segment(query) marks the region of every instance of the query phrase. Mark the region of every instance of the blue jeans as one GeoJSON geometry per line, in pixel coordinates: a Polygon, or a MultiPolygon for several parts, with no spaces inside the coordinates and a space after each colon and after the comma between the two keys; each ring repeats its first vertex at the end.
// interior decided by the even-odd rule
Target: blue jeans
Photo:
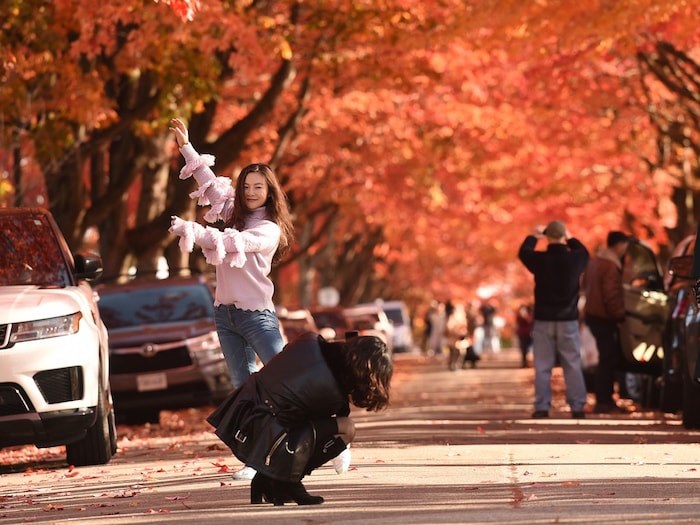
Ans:
{"type": "Polygon", "coordinates": [[[551,374],[558,354],[563,371],[566,389],[566,399],[572,411],[582,411],[586,402],[587,391],[585,385],[580,356],[580,345],[579,324],[577,320],[567,321],[539,321],[535,320],[533,334],[533,356],[535,372],[535,410],[541,410],[548,411],[551,405],[552,394],[551,387],[551,374]]]}
{"type": "Polygon", "coordinates": [[[215,318],[217,331],[224,356],[229,370],[232,386],[236,389],[243,385],[249,376],[257,370],[256,361],[256,353],[264,365],[285,346],[279,327],[279,322],[275,313],[269,310],[257,311],[242,310],[232,305],[220,305],[215,307],[215,318]]]}

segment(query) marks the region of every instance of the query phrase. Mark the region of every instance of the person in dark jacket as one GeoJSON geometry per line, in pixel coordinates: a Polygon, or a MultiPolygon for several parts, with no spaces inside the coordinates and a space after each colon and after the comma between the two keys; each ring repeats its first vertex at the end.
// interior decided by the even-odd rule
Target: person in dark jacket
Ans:
{"type": "Polygon", "coordinates": [[[629,246],[630,237],[621,231],[610,231],[607,237],[606,246],[589,263],[583,279],[586,299],[585,312],[585,321],[595,339],[599,355],[598,363],[595,374],[594,387],[596,402],[594,409],[595,413],[627,413],[625,409],[617,405],[613,398],[615,379],[622,353],[619,330],[619,324],[625,320],[624,292],[622,277],[622,260],[629,246]]]}
{"type": "Polygon", "coordinates": [[[519,258],[535,278],[534,295],[533,360],[535,371],[535,397],[533,418],[548,418],[551,404],[551,372],[558,358],[563,370],[566,387],[566,398],[574,418],[584,418],[587,392],[581,365],[578,304],[580,279],[589,259],[589,253],[582,243],[569,235],[564,224],[559,221],[551,221],[544,230],[536,229],[535,234],[526,236],[519,250],[519,258]],[[539,238],[545,236],[549,245],[545,251],[535,251],[539,238]]]}
{"type": "Polygon", "coordinates": [[[376,412],[388,405],[392,363],[386,345],[381,339],[371,336],[350,336],[346,341],[330,342],[313,333],[306,333],[289,344],[260,370],[253,375],[209,416],[208,422],[214,426],[216,435],[229,447],[237,458],[257,471],[251,483],[251,503],[261,503],[265,500],[279,506],[292,500],[300,505],[321,504],[324,498],[308,494],[301,481],[303,477],[341,453],[354,438],[355,428],[349,416],[350,404],[376,412]]]}

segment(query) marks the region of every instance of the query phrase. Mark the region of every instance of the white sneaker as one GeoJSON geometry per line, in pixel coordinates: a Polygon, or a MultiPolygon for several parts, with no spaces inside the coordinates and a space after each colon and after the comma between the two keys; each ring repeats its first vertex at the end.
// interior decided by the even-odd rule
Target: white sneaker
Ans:
{"type": "Polygon", "coordinates": [[[350,466],[351,458],[351,454],[350,449],[348,444],[348,447],[332,460],[333,465],[337,474],[341,474],[347,472],[350,466]]]}
{"type": "Polygon", "coordinates": [[[249,466],[245,466],[233,474],[232,477],[235,480],[252,480],[256,474],[256,470],[249,466]]]}

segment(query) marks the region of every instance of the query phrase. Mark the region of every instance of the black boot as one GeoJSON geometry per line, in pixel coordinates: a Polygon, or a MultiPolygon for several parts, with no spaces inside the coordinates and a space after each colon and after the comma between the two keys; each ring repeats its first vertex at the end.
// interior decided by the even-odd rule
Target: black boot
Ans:
{"type": "Polygon", "coordinates": [[[264,501],[274,503],[275,498],[273,492],[272,480],[266,476],[258,472],[252,480],[250,485],[251,497],[251,504],[260,504],[264,501]]]}
{"type": "Polygon", "coordinates": [[[272,480],[272,484],[274,496],[274,506],[280,506],[289,501],[293,501],[300,505],[316,505],[324,502],[323,497],[310,495],[306,490],[301,481],[295,482],[285,482],[276,480],[272,480]]]}

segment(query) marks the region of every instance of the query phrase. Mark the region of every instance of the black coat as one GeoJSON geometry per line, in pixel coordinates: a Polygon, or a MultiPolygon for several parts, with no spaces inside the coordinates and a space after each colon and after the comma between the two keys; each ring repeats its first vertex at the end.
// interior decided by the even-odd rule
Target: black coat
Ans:
{"type": "Polygon", "coordinates": [[[328,436],[317,436],[313,421],[339,415],[349,415],[348,395],[342,391],[321,350],[322,339],[316,334],[308,333],[289,344],[260,370],[254,374],[209,416],[208,422],[216,428],[215,432],[220,439],[230,447],[236,457],[245,464],[270,477],[283,480],[296,481],[303,477],[308,461],[316,445],[316,439],[324,439],[328,436]]]}
{"type": "Polygon", "coordinates": [[[580,278],[589,260],[589,253],[583,244],[575,238],[569,238],[566,245],[562,244],[549,244],[546,251],[536,251],[537,237],[530,235],[523,242],[519,251],[519,258],[530,272],[534,275],[535,284],[534,295],[534,319],[540,321],[564,321],[579,320],[578,302],[580,291],[580,278]]]}

